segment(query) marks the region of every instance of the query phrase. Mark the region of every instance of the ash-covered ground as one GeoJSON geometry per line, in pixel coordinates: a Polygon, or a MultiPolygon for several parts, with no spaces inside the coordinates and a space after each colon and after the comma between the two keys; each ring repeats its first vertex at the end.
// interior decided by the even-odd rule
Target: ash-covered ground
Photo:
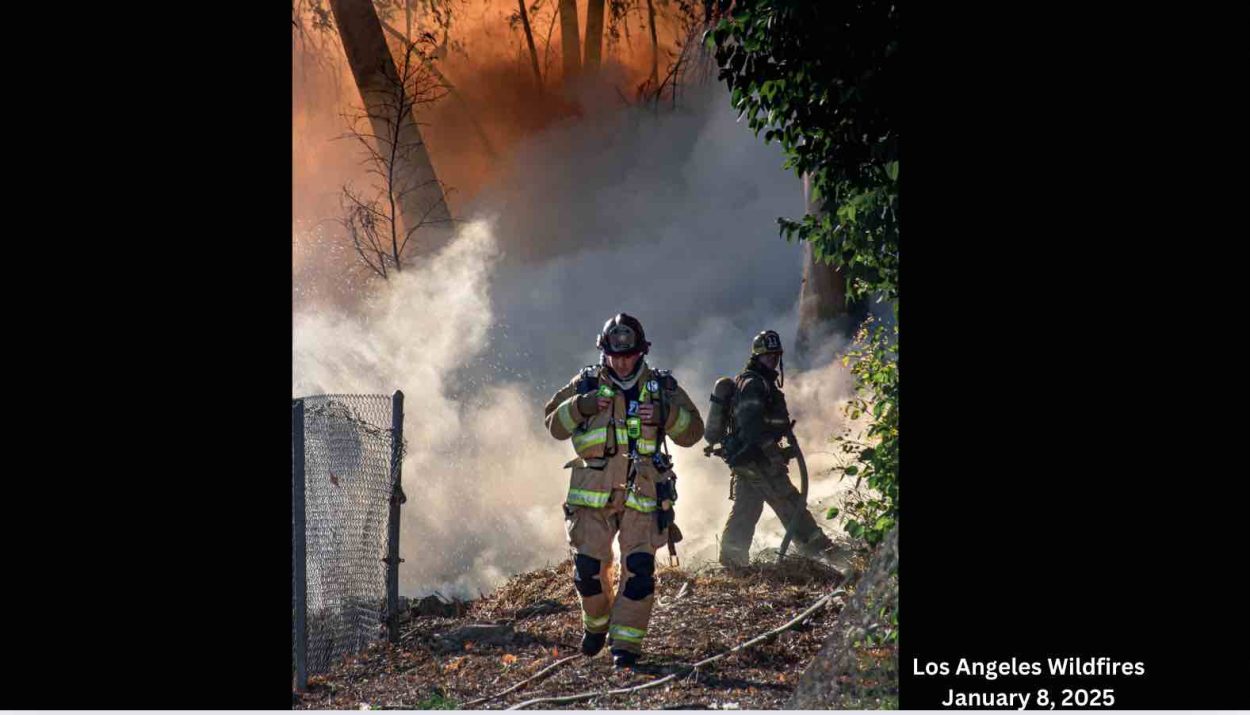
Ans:
{"type": "MultiPolygon", "coordinates": [[[[309,691],[294,696],[296,709],[435,708],[502,709],[535,698],[626,688],[663,677],[787,623],[840,584],[838,574],[821,563],[792,556],[781,563],[762,561],[733,573],[712,565],[691,570],[664,565],[657,576],[656,602],[642,659],[634,670],[614,671],[607,649],[591,659],[578,654],[582,628],[578,599],[566,564],[519,574],[485,598],[440,609],[413,607],[406,616],[399,645],[379,644],[336,665],[330,672],[310,678],[309,691]],[[489,699],[561,660],[566,660],[545,675],[502,697],[489,699]]],[[[632,694],[597,697],[568,704],[542,703],[538,709],[784,709],[802,673],[830,634],[842,601],[839,597],[792,629],[665,684],[632,694]]],[[[656,560],[667,561],[663,551],[656,560]]]]}

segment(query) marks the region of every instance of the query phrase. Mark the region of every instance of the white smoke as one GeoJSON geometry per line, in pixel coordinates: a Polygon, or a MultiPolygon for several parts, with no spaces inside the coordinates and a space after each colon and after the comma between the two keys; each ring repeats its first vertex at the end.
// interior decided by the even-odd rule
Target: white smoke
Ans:
{"type": "MultiPolygon", "coordinates": [[[[561,509],[573,448],[551,438],[542,425],[544,403],[583,366],[598,360],[592,339],[604,321],[620,311],[640,318],[653,345],[648,362],[671,370],[706,416],[712,384],[718,376],[735,374],[744,363],[754,334],[775,328],[791,346],[796,328],[801,249],[777,238],[776,217],[802,213],[801,182],[782,167],[782,155],[736,122],[722,87],[693,99],[690,111],[658,115],[622,108],[547,130],[519,149],[505,175],[466,210],[472,219],[442,253],[390,280],[376,298],[348,314],[311,306],[295,316],[294,394],[404,391],[406,440],[401,585],[404,592],[470,595],[489,590],[509,575],[567,558],[561,509]]],[[[843,486],[826,474],[833,461],[826,439],[842,426],[841,408],[851,391],[851,378],[838,362],[787,376],[785,390],[812,476],[809,504],[828,499],[843,486]]],[[[676,513],[687,540],[679,547],[687,564],[713,557],[728,509],[728,469],[718,459],[704,457],[701,446],[673,449],[680,496],[676,513]]],[[[777,545],[783,530],[768,508],[757,530],[757,545],[777,545]]],[[[819,522],[834,537],[830,522],[819,522]]]]}

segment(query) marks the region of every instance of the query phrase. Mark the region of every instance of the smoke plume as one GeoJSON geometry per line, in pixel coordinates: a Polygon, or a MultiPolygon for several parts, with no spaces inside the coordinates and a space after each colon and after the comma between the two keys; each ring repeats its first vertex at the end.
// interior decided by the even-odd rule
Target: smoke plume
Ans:
{"type": "MultiPolygon", "coordinates": [[[[519,141],[482,189],[458,209],[465,222],[452,244],[428,261],[403,271],[360,303],[296,302],[293,394],[402,391],[406,394],[404,485],[401,585],[404,594],[478,595],[512,574],[568,558],[561,509],[569,475],[561,466],[575,455],[570,444],[552,439],[543,426],[542,405],[583,366],[599,361],[593,338],[605,320],[622,311],[640,318],[653,345],[648,363],[671,370],[706,416],[713,381],[742,369],[753,335],[766,328],[777,330],[789,346],[795,334],[802,251],[777,237],[776,218],[803,212],[802,188],[776,146],[767,146],[736,120],[723,87],[708,86],[685,96],[682,110],[658,113],[612,104],[557,122],[519,141]]],[[[837,361],[807,371],[787,373],[784,387],[811,470],[810,506],[828,502],[843,486],[827,473],[833,462],[826,440],[844,426],[841,408],[851,391],[852,379],[837,361]]],[[[677,516],[687,540],[678,547],[688,565],[715,558],[717,539],[729,509],[727,468],[719,460],[673,445],[679,493],[677,516]]],[[[299,264],[298,282],[334,281],[330,263],[314,256],[299,264]]],[[[756,547],[777,546],[783,530],[767,508],[756,533],[756,547]]],[[[832,523],[817,519],[836,538],[832,523]]]]}

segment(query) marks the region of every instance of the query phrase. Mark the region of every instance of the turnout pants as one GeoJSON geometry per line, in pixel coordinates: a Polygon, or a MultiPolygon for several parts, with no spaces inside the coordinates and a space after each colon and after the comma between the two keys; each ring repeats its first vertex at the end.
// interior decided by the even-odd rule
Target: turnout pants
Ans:
{"type": "Polygon", "coordinates": [[[724,566],[746,566],[749,562],[749,552],[755,529],[766,502],[773,510],[786,529],[794,523],[792,540],[798,550],[807,555],[814,555],[833,546],[832,542],[819,527],[806,507],[802,496],[791,482],[785,464],[771,463],[744,465],[732,469],[733,487],[733,505],[721,537],[719,559],[724,566]]]}
{"type": "Polygon", "coordinates": [[[593,633],[608,632],[613,649],[640,653],[653,605],[656,540],[664,540],[667,536],[657,533],[655,514],[642,512],[626,506],[626,491],[616,487],[611,493],[608,504],[602,508],[566,506],[566,528],[574,564],[574,582],[581,597],[585,631],[593,633]],[[619,584],[613,596],[611,573],[612,561],[612,539],[618,540],[621,557],[619,584]]]}

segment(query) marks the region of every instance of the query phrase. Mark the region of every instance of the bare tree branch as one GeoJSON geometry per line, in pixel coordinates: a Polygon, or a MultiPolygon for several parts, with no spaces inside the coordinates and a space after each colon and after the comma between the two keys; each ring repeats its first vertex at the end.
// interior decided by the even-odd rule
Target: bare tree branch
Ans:
{"type": "Polygon", "coordinates": [[[533,675],[494,695],[478,698],[464,703],[462,707],[467,708],[474,705],[498,699],[521,688],[529,683],[542,678],[548,675],[560,666],[575,659],[585,657],[580,654],[575,654],[556,661],[542,669],[533,675]]]}
{"type": "Polygon", "coordinates": [[[438,100],[442,86],[427,54],[433,37],[424,34],[419,42],[406,42],[398,56],[393,58],[394,76],[372,90],[367,106],[344,114],[349,130],[339,138],[353,139],[362,150],[362,162],[372,183],[362,192],[347,184],[342,187],[343,214],[339,221],[361,265],[384,280],[393,272],[402,272],[408,264],[406,249],[421,228],[449,220],[441,218],[448,213],[445,190],[436,177],[423,177],[405,169],[423,155],[424,147],[419,132],[410,132],[407,127],[415,124],[414,111],[420,106],[438,100]],[[437,199],[415,208],[410,198],[437,193],[437,199]],[[437,186],[437,192],[419,191],[437,186]]]}
{"type": "MultiPolygon", "coordinates": [[[[446,90],[445,95],[450,95],[461,109],[464,116],[475,131],[491,159],[497,159],[497,154],[483,129],[461,94],[455,88],[441,71],[436,67],[431,59],[423,56],[426,67],[437,79],[441,87],[446,90]]],[[[397,38],[407,46],[413,45],[398,30],[387,23],[382,21],[383,29],[393,37],[397,38]]],[[[442,97],[430,98],[431,103],[442,97]]]]}

